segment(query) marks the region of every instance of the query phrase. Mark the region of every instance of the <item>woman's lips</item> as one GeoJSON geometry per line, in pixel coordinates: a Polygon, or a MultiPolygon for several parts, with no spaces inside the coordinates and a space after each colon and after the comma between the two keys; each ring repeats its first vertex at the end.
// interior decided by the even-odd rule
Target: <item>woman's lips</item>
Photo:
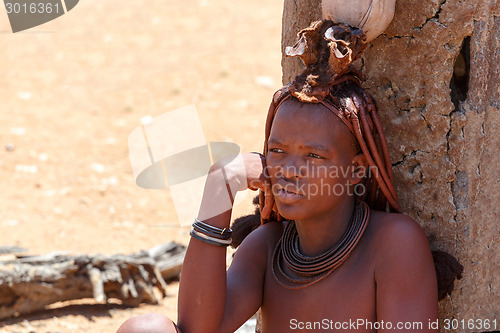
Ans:
{"type": "Polygon", "coordinates": [[[275,195],[275,199],[280,201],[281,202],[289,204],[289,203],[293,203],[303,198],[305,196],[304,195],[296,193],[295,191],[291,190],[287,190],[286,187],[279,187],[276,191],[275,195]]]}

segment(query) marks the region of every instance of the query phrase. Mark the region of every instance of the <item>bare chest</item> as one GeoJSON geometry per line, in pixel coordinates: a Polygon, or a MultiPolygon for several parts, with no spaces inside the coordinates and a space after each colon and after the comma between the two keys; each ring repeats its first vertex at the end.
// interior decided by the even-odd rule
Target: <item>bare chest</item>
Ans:
{"type": "MultiPolygon", "coordinates": [[[[370,256],[365,254],[362,246],[353,252],[348,260],[324,279],[310,286],[300,289],[290,289],[281,285],[273,275],[272,262],[268,261],[262,309],[263,319],[263,332],[295,332],[299,331],[316,332],[344,332],[352,331],[352,321],[364,320],[374,322],[376,318],[376,288],[374,280],[374,266],[370,256]]],[[[356,332],[374,332],[374,330],[366,330],[357,328],[356,332]]]]}

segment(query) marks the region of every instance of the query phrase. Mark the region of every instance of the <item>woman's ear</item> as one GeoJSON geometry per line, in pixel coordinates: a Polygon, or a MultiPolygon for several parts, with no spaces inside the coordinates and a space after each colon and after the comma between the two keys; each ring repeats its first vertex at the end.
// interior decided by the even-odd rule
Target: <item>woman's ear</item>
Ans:
{"type": "Polygon", "coordinates": [[[353,171],[351,175],[351,179],[349,182],[354,185],[357,184],[363,180],[363,179],[366,175],[368,171],[368,164],[365,157],[363,153],[358,153],[360,154],[355,155],[352,161],[352,165],[353,171]]]}

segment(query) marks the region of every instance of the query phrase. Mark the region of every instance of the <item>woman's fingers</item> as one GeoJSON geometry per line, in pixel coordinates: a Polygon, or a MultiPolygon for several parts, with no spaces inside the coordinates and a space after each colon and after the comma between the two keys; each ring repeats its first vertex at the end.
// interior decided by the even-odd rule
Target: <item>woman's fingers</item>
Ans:
{"type": "Polygon", "coordinates": [[[277,211],[272,190],[272,186],[266,165],[266,161],[263,155],[256,153],[248,153],[244,154],[246,178],[247,178],[247,188],[251,190],[262,190],[263,194],[263,201],[259,196],[259,204],[261,208],[261,215],[262,219],[270,219],[273,210],[277,211]]]}
{"type": "Polygon", "coordinates": [[[261,155],[262,161],[262,170],[260,178],[262,182],[264,194],[264,208],[261,213],[264,219],[270,219],[271,215],[274,204],[274,197],[272,191],[272,186],[268,172],[267,168],[266,163],[265,157],[261,155]]]}
{"type": "Polygon", "coordinates": [[[263,160],[260,154],[256,153],[246,153],[241,155],[243,158],[244,164],[243,168],[238,171],[243,179],[246,179],[245,188],[253,190],[263,189],[262,179],[261,175],[265,166],[265,160],[263,160]]]}
{"type": "Polygon", "coordinates": [[[264,208],[261,213],[262,217],[265,219],[269,219],[274,205],[274,198],[272,192],[272,186],[269,180],[264,183],[264,208]]]}

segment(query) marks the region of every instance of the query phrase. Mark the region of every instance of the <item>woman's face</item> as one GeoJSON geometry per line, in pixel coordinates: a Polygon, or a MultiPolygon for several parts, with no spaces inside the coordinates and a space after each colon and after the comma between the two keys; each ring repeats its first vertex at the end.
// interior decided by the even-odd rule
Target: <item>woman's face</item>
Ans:
{"type": "Polygon", "coordinates": [[[268,142],[268,148],[266,161],[276,203],[279,213],[286,219],[298,220],[319,217],[332,211],[345,197],[352,194],[352,175],[354,170],[353,159],[356,154],[353,144],[354,136],[340,119],[324,106],[320,104],[301,103],[294,99],[289,99],[282,103],[278,110],[274,120],[268,142]]]}

